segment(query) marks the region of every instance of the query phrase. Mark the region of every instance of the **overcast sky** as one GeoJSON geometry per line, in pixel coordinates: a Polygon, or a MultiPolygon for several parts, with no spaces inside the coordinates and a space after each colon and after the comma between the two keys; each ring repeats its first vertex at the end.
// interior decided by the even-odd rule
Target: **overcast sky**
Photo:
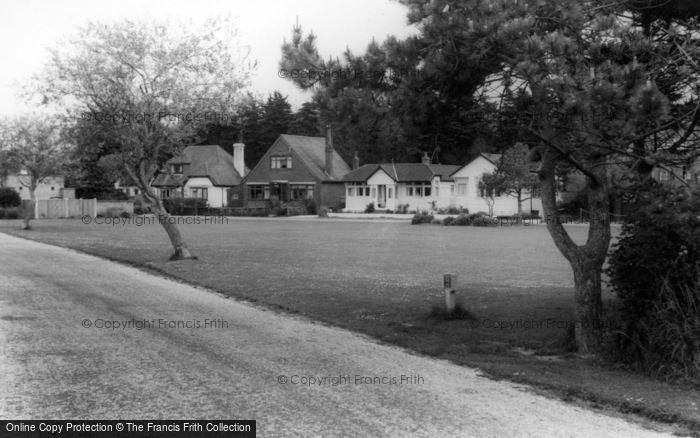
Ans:
{"type": "Polygon", "coordinates": [[[67,1],[18,0],[4,3],[0,15],[0,52],[5,60],[0,71],[0,115],[10,115],[27,109],[16,96],[18,88],[45,63],[48,57],[46,48],[52,46],[57,39],[74,32],[76,28],[90,20],[111,22],[123,18],[151,18],[166,17],[170,19],[199,20],[209,16],[229,13],[237,17],[242,34],[241,42],[251,47],[251,57],[258,60],[259,66],[253,78],[252,89],[266,95],[276,89],[289,96],[289,101],[296,108],[309,97],[296,89],[292,83],[278,77],[278,67],[283,39],[289,40],[297,17],[305,32],[311,30],[318,36],[318,47],[322,56],[340,56],[347,46],[354,52],[362,52],[373,37],[382,42],[387,35],[404,37],[413,31],[406,23],[406,8],[392,0],[238,0],[234,1],[194,0],[152,0],[144,1],[130,0],[108,1],[81,0],[67,1]]]}

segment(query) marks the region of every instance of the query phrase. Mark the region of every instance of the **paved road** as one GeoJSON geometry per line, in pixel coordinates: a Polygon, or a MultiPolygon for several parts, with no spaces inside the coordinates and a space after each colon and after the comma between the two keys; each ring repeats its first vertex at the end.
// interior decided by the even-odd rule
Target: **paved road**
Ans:
{"type": "Polygon", "coordinates": [[[358,335],[262,310],[198,289],[94,257],[0,234],[0,418],[75,419],[257,419],[260,436],[424,436],[441,437],[588,436],[650,437],[659,435],[624,421],[537,396],[511,383],[489,381],[470,369],[406,353],[400,349],[379,345],[358,335]],[[133,325],[122,329],[100,328],[113,322],[133,325]],[[317,384],[304,385],[308,377],[318,378],[317,384]],[[171,328],[178,323],[189,327],[171,328]],[[138,329],[145,321],[150,327],[138,329]]]}

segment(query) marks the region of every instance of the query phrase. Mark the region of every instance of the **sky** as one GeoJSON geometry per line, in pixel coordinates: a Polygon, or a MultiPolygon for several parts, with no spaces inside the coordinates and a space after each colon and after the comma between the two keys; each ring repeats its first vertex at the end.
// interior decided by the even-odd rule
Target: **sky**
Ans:
{"type": "Polygon", "coordinates": [[[197,0],[152,0],[144,1],[128,0],[110,1],[76,0],[53,1],[47,0],[22,0],[3,3],[0,9],[0,52],[5,60],[0,71],[0,116],[11,116],[31,109],[16,94],[34,73],[39,72],[48,59],[47,48],[54,46],[58,40],[70,35],[89,21],[113,22],[126,18],[167,18],[172,20],[199,21],[212,16],[230,14],[238,18],[242,46],[250,46],[250,57],[258,61],[258,67],[252,78],[251,90],[266,95],[276,90],[287,96],[294,109],[309,99],[309,95],[297,89],[290,81],[280,78],[278,67],[283,39],[291,39],[291,30],[297,20],[305,32],[312,30],[317,36],[317,46],[322,57],[340,56],[346,48],[361,54],[373,37],[381,43],[389,34],[402,38],[416,31],[407,25],[406,7],[393,0],[238,0],[233,1],[197,0]]]}

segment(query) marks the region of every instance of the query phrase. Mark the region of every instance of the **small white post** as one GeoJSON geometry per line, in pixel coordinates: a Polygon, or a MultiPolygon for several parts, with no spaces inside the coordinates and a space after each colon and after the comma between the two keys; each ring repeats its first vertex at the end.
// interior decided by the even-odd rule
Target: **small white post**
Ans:
{"type": "Polygon", "coordinates": [[[443,283],[445,298],[446,312],[450,313],[454,312],[456,305],[456,298],[457,274],[444,274],[443,279],[443,283]]]}

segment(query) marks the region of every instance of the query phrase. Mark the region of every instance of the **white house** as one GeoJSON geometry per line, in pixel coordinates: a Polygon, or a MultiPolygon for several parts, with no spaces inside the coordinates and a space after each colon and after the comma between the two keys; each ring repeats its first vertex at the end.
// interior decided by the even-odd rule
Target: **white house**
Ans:
{"type": "MultiPolygon", "coordinates": [[[[479,182],[482,174],[493,172],[501,155],[493,154],[481,154],[464,166],[432,164],[426,154],[421,163],[389,163],[364,165],[348,173],[342,180],[345,184],[346,196],[345,211],[364,211],[368,204],[373,203],[376,210],[400,210],[402,205],[409,211],[425,210],[429,211],[447,207],[466,208],[471,212],[488,211],[488,202],[479,189],[479,182]]],[[[517,199],[509,196],[496,196],[494,200],[493,211],[494,215],[511,215],[517,213],[517,199]]],[[[542,211],[540,198],[526,200],[522,206],[523,212],[542,211]]],[[[530,198],[529,193],[525,193],[523,198],[530,198]]]]}
{"type": "MultiPolygon", "coordinates": [[[[455,187],[454,205],[468,208],[470,212],[483,211],[488,212],[488,201],[483,192],[478,187],[483,174],[493,172],[496,168],[501,157],[501,154],[492,154],[482,153],[467,164],[451,175],[454,181],[455,187]]],[[[502,216],[516,214],[518,210],[517,197],[504,195],[493,197],[493,216],[502,216]]],[[[540,197],[531,197],[529,191],[523,192],[522,212],[527,213],[533,211],[542,212],[542,205],[540,197]]]]}
{"type": "MultiPolygon", "coordinates": [[[[61,191],[64,187],[64,176],[50,176],[42,180],[38,185],[35,192],[37,200],[44,200],[54,198],[62,197],[61,191]]],[[[25,186],[29,181],[29,177],[24,170],[16,174],[12,174],[7,176],[4,181],[0,181],[0,187],[7,187],[12,188],[19,193],[22,200],[30,200],[31,198],[29,189],[25,186]]]]}
{"type": "Polygon", "coordinates": [[[240,184],[248,171],[244,163],[244,145],[236,142],[233,146],[233,156],[217,145],[205,145],[189,146],[183,150],[181,154],[168,161],[165,168],[155,178],[151,185],[162,199],[174,197],[197,198],[207,200],[208,206],[217,208],[227,206],[227,190],[240,184]]]}

